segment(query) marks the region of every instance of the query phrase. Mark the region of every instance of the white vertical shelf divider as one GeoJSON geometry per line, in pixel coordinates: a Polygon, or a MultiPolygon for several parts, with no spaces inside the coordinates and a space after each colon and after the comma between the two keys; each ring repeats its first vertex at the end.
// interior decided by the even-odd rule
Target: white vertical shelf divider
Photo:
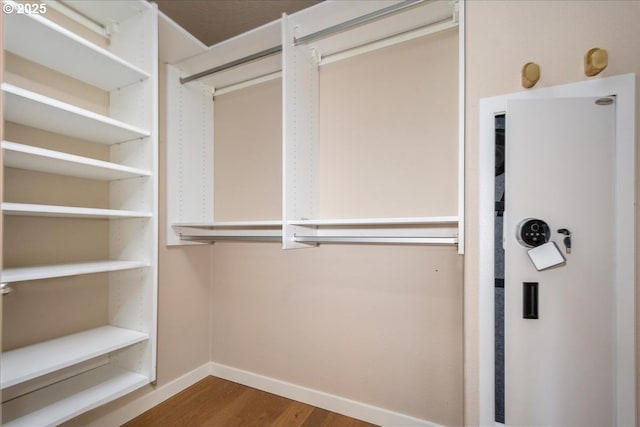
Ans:
{"type": "Polygon", "coordinates": [[[295,241],[295,234],[303,231],[306,236],[315,234],[315,229],[292,224],[293,221],[315,218],[318,208],[318,158],[319,72],[319,57],[305,45],[296,46],[293,26],[288,16],[283,14],[282,23],[283,114],[283,249],[303,248],[316,246],[316,243],[299,242],[295,241]]]}
{"type": "Polygon", "coordinates": [[[109,116],[152,130],[152,134],[141,141],[131,141],[110,146],[110,159],[114,162],[152,170],[152,177],[111,181],[110,186],[110,205],[135,210],[144,208],[153,212],[152,218],[143,220],[110,221],[110,242],[109,247],[111,259],[136,259],[146,261],[152,268],[109,273],[109,325],[140,331],[149,334],[147,345],[130,347],[111,355],[111,364],[143,375],[153,382],[156,378],[157,281],[158,215],[158,46],[157,5],[151,4],[119,22],[119,31],[111,35],[110,48],[114,53],[135,63],[149,72],[152,78],[111,91],[109,95],[109,116]]]}
{"type": "Polygon", "coordinates": [[[212,94],[197,82],[186,84],[180,84],[181,70],[171,65],[166,65],[166,88],[168,101],[166,106],[167,158],[167,245],[195,244],[180,240],[179,229],[171,224],[184,223],[213,223],[214,196],[213,105],[212,94]]]}

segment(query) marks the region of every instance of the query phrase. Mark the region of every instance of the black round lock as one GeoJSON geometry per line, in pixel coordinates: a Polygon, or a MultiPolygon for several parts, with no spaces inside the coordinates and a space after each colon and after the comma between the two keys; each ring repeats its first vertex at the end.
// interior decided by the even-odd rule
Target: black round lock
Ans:
{"type": "Polygon", "coordinates": [[[550,230],[548,224],[540,219],[528,218],[521,221],[517,229],[516,235],[517,239],[523,246],[530,247],[537,247],[549,241],[550,237],[550,230]]]}

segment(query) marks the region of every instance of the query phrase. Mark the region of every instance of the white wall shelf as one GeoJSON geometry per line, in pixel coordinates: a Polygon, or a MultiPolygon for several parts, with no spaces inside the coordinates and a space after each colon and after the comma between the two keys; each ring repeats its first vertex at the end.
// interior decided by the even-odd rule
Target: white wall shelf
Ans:
{"type": "Polygon", "coordinates": [[[122,210],[75,207],[51,205],[29,204],[5,202],[1,204],[2,210],[5,215],[33,216],[60,217],[75,218],[100,218],[115,219],[138,218],[151,218],[153,213],[149,212],[122,210]]]}
{"type": "Polygon", "coordinates": [[[148,339],[148,334],[132,330],[111,326],[104,326],[9,351],[3,352],[1,361],[3,366],[1,384],[3,389],[73,365],[143,341],[148,339]],[[47,358],[43,360],[42,354],[46,354],[47,358]]]}
{"type": "Polygon", "coordinates": [[[12,268],[4,269],[1,274],[3,283],[10,283],[24,281],[37,280],[61,277],[88,274],[110,272],[149,267],[149,263],[141,261],[111,260],[99,261],[74,263],[58,264],[12,268]]]}
{"type": "Polygon", "coordinates": [[[404,244],[411,245],[454,245],[458,243],[458,239],[454,237],[447,238],[445,237],[402,237],[368,236],[300,236],[296,235],[293,239],[297,242],[306,243],[328,243],[326,244],[337,243],[370,244],[389,244],[400,245],[404,244]]]}
{"type": "Polygon", "coordinates": [[[458,224],[458,216],[441,216],[439,217],[416,217],[394,218],[361,218],[339,219],[320,219],[298,220],[294,220],[287,222],[292,225],[309,226],[340,226],[357,225],[361,226],[372,225],[417,225],[440,224],[458,224]]]}
{"type": "Polygon", "coordinates": [[[38,426],[43,427],[56,426],[82,413],[122,396],[143,386],[149,382],[149,377],[107,364],[101,367],[86,372],[4,403],[3,408],[3,416],[6,421],[3,427],[27,427],[38,426]]]}
{"type": "Polygon", "coordinates": [[[6,120],[41,129],[86,140],[107,144],[113,144],[146,137],[152,135],[149,131],[122,122],[27,90],[7,83],[2,83],[2,90],[4,94],[4,115],[6,120]]]}
{"type": "Polygon", "coordinates": [[[37,14],[26,14],[12,13],[5,15],[4,23],[5,27],[5,50],[99,88],[109,91],[149,78],[149,74],[137,67],[128,63],[107,50],[97,46],[66,29],[37,14]],[[74,57],[82,57],[83,61],[69,61],[74,57]]]}
{"type": "Polygon", "coordinates": [[[430,245],[453,245],[458,244],[458,216],[439,216],[437,217],[372,218],[328,219],[298,220],[290,221],[290,224],[296,226],[296,231],[292,237],[293,241],[304,244],[333,243],[391,244],[430,245]]]}
{"type": "Polygon", "coordinates": [[[282,241],[282,221],[276,220],[271,221],[236,221],[201,223],[179,223],[173,224],[173,227],[180,236],[181,240],[196,242],[213,242],[219,240],[270,241],[274,241],[278,242],[282,241]]]}
{"type": "Polygon", "coordinates": [[[5,166],[15,168],[95,180],[103,180],[108,181],[138,177],[147,177],[152,175],[150,171],[123,165],[47,149],[2,140],[1,146],[4,151],[3,161],[5,166]]]}
{"type": "Polygon", "coordinates": [[[225,221],[205,223],[174,223],[173,226],[176,227],[202,228],[203,229],[230,228],[247,228],[251,227],[260,228],[266,228],[279,227],[283,224],[281,220],[260,220],[256,221],[225,221]]]}

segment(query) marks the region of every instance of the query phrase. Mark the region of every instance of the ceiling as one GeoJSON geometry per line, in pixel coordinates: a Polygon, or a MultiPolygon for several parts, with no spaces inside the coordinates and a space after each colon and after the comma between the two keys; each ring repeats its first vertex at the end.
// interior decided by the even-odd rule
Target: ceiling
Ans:
{"type": "Polygon", "coordinates": [[[320,2],[322,0],[155,0],[160,10],[206,45],[212,45],[252,29],[280,18],[283,13],[291,14],[320,2]]]}

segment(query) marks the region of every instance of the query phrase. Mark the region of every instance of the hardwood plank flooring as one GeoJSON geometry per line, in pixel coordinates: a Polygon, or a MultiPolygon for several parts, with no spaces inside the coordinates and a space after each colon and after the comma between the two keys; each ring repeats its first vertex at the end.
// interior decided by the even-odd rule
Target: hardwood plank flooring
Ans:
{"type": "Polygon", "coordinates": [[[209,376],[125,424],[123,427],[263,427],[271,426],[280,427],[373,427],[372,424],[269,393],[215,377],[209,376]]]}

